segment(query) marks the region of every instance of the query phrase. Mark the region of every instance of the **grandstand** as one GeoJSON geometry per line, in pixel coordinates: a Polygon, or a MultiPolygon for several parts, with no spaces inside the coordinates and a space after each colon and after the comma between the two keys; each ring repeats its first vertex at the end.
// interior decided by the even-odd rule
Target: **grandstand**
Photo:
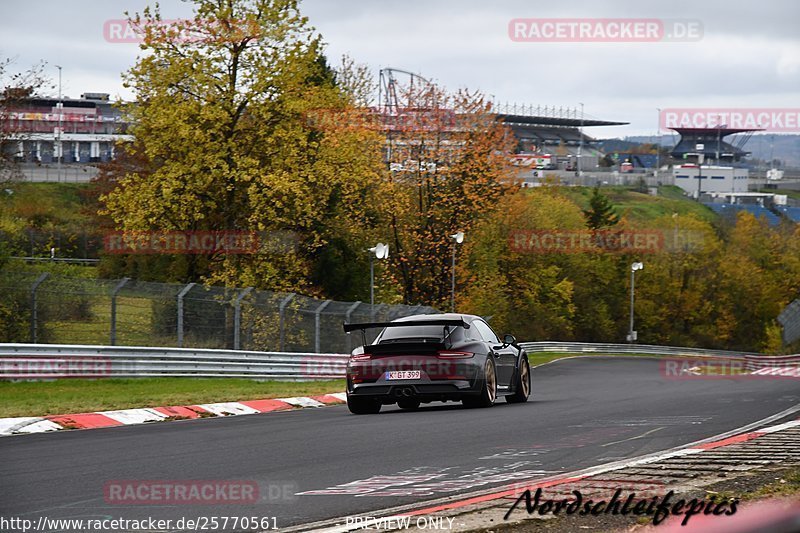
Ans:
{"type": "MultiPolygon", "coordinates": [[[[734,218],[737,213],[743,211],[749,212],[758,218],[762,217],[772,226],[776,226],[780,224],[780,218],[769,209],[760,205],[756,204],[705,203],[705,205],[717,213],[721,216],[734,218]]],[[[794,208],[799,210],[800,208],[794,208]]]]}
{"type": "Polygon", "coordinates": [[[793,222],[800,223],[800,207],[782,206],[776,206],[776,209],[787,218],[793,222]]]}
{"type": "Polygon", "coordinates": [[[707,162],[714,161],[718,164],[725,162],[729,164],[739,161],[751,154],[743,149],[743,147],[754,131],[762,131],[758,129],[741,129],[723,127],[717,128],[671,128],[682,136],[670,153],[676,159],[685,159],[690,156],[697,156],[697,145],[703,145],[702,153],[707,162]],[[737,138],[736,144],[724,141],[724,137],[742,132],[746,135],[737,138]]]}
{"type": "Polygon", "coordinates": [[[596,146],[597,141],[580,130],[585,127],[624,125],[629,123],[585,118],[581,119],[575,110],[551,109],[529,107],[527,113],[524,108],[510,110],[508,106],[504,109],[497,109],[497,118],[509,126],[518,140],[521,153],[533,153],[563,156],[577,156],[580,149],[583,156],[598,157],[603,156],[596,146]]]}

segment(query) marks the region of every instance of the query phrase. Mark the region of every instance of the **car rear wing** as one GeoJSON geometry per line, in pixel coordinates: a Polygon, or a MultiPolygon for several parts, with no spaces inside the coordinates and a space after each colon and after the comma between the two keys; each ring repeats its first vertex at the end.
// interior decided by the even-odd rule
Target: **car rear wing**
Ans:
{"type": "Polygon", "coordinates": [[[353,323],[350,324],[344,323],[343,328],[346,333],[350,333],[352,331],[376,328],[397,327],[420,326],[442,326],[463,327],[467,330],[471,325],[463,319],[437,319],[435,320],[414,320],[387,322],[353,323]]]}
{"type": "Polygon", "coordinates": [[[385,322],[351,323],[352,324],[343,323],[343,329],[348,334],[353,331],[361,330],[363,343],[365,346],[367,343],[365,330],[375,328],[399,327],[420,326],[439,326],[462,327],[466,329],[470,328],[470,324],[466,321],[462,319],[436,319],[432,320],[413,320],[385,322]]]}

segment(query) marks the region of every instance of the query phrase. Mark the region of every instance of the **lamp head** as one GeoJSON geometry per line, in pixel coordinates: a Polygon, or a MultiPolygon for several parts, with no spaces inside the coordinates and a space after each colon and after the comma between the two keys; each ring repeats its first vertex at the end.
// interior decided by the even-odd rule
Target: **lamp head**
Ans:
{"type": "Polygon", "coordinates": [[[459,244],[463,243],[464,237],[464,232],[460,231],[456,233],[451,235],[450,234],[450,238],[455,240],[455,242],[459,244]]]}

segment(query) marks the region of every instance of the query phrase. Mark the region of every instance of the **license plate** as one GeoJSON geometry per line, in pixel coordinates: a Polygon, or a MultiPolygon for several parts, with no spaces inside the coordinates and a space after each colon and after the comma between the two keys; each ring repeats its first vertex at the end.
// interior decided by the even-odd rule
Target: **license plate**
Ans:
{"type": "Polygon", "coordinates": [[[386,372],[386,380],[397,380],[420,379],[421,377],[421,371],[417,370],[413,370],[411,371],[394,371],[386,372]]]}

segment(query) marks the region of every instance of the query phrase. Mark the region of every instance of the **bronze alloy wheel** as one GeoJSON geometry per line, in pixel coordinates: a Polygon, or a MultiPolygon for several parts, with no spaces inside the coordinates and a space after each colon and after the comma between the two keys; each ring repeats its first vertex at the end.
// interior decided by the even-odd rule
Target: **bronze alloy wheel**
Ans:
{"type": "Polygon", "coordinates": [[[491,404],[495,402],[497,395],[497,383],[495,369],[494,364],[488,361],[485,368],[485,377],[486,387],[487,403],[491,404]]]}
{"type": "Polygon", "coordinates": [[[523,403],[527,401],[531,391],[531,378],[530,367],[526,357],[524,355],[520,363],[519,369],[516,376],[515,381],[514,393],[505,397],[508,403],[523,403]]]}

